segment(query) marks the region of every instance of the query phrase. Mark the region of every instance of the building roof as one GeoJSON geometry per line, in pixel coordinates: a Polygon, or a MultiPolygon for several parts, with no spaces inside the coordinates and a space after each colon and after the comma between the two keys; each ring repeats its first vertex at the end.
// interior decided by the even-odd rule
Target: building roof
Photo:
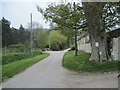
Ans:
{"type": "Polygon", "coordinates": [[[116,38],[120,36],[120,28],[118,28],[116,29],[111,31],[106,34],[108,34],[108,38],[111,39],[112,38],[116,38]]]}
{"type": "Polygon", "coordinates": [[[78,39],[79,40],[82,38],[87,36],[88,34],[88,32],[86,32],[82,34],[78,39]]]}
{"type": "MultiPolygon", "coordinates": [[[[120,35],[120,27],[118,28],[114,28],[112,31],[108,32],[107,31],[108,39],[115,38],[119,37],[120,35]]],[[[82,38],[87,36],[88,34],[88,32],[86,32],[82,34],[78,39],[79,40],[82,38]]]]}

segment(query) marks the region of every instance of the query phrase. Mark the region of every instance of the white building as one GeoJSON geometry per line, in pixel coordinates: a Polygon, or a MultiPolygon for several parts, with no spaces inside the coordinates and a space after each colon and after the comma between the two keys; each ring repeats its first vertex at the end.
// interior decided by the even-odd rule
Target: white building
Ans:
{"type": "Polygon", "coordinates": [[[88,33],[84,33],[78,40],[78,50],[81,50],[86,52],[91,53],[91,47],[88,33]]]}

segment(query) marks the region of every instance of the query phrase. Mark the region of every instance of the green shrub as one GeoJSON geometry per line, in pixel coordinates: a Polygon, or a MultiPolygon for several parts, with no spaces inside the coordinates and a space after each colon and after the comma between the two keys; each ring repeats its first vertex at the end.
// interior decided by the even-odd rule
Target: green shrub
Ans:
{"type": "Polygon", "coordinates": [[[72,46],[70,50],[75,50],[75,46],[72,46]]]}
{"type": "Polygon", "coordinates": [[[55,51],[59,51],[60,49],[59,45],[57,44],[53,44],[51,49],[55,51]]]}
{"type": "Polygon", "coordinates": [[[11,54],[7,55],[3,55],[2,58],[2,63],[3,65],[6,64],[16,61],[23,59],[29,58],[33,57],[37,55],[39,55],[43,52],[38,51],[34,51],[33,54],[33,55],[32,57],[31,52],[21,53],[11,54]]]}
{"type": "Polygon", "coordinates": [[[61,34],[61,32],[57,30],[53,30],[55,31],[51,31],[48,37],[48,44],[49,44],[53,47],[50,49],[57,51],[64,49],[66,45],[67,37],[61,34]]]}
{"type": "Polygon", "coordinates": [[[9,50],[16,50],[23,51],[30,48],[27,47],[23,44],[13,44],[9,46],[8,45],[9,50]]]}
{"type": "Polygon", "coordinates": [[[21,44],[13,44],[9,46],[7,47],[9,48],[25,48],[25,45],[21,44]]]}

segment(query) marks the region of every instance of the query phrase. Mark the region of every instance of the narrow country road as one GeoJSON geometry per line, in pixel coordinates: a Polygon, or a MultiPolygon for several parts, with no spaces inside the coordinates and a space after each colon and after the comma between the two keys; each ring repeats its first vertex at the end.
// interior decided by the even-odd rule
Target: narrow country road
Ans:
{"type": "Polygon", "coordinates": [[[12,78],[6,81],[2,84],[3,88],[118,88],[118,84],[117,73],[97,74],[82,73],[78,73],[71,71],[68,70],[61,66],[62,59],[64,54],[67,50],[64,51],[49,51],[49,52],[51,55],[45,59],[35,64],[24,71],[22,73],[18,74],[12,78]]]}

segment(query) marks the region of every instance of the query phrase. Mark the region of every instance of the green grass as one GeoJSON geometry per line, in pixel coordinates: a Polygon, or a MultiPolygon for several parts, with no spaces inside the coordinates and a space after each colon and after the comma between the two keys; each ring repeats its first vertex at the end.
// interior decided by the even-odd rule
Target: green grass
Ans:
{"type": "Polygon", "coordinates": [[[17,61],[23,59],[31,58],[37,55],[39,55],[43,53],[39,51],[33,51],[33,55],[32,57],[31,52],[25,52],[12,54],[4,55],[2,57],[2,63],[3,65],[8,64],[12,62],[17,61]]]}
{"type": "Polygon", "coordinates": [[[27,59],[23,59],[19,61],[13,62],[2,66],[2,79],[4,82],[5,79],[13,77],[14,75],[22,71],[28,67],[32,65],[45,58],[49,56],[49,54],[47,53],[43,53],[43,54],[36,56],[32,58],[27,59]]]}
{"type": "Polygon", "coordinates": [[[63,58],[63,66],[68,69],[79,72],[93,72],[91,73],[101,72],[99,73],[103,72],[118,71],[118,70],[120,67],[118,69],[118,66],[120,66],[120,62],[118,61],[112,61],[104,62],[102,63],[93,61],[89,61],[90,55],[91,54],[82,51],[78,51],[78,56],[76,56],[74,55],[74,51],[69,51],[67,52],[66,52],[63,58]]]}

